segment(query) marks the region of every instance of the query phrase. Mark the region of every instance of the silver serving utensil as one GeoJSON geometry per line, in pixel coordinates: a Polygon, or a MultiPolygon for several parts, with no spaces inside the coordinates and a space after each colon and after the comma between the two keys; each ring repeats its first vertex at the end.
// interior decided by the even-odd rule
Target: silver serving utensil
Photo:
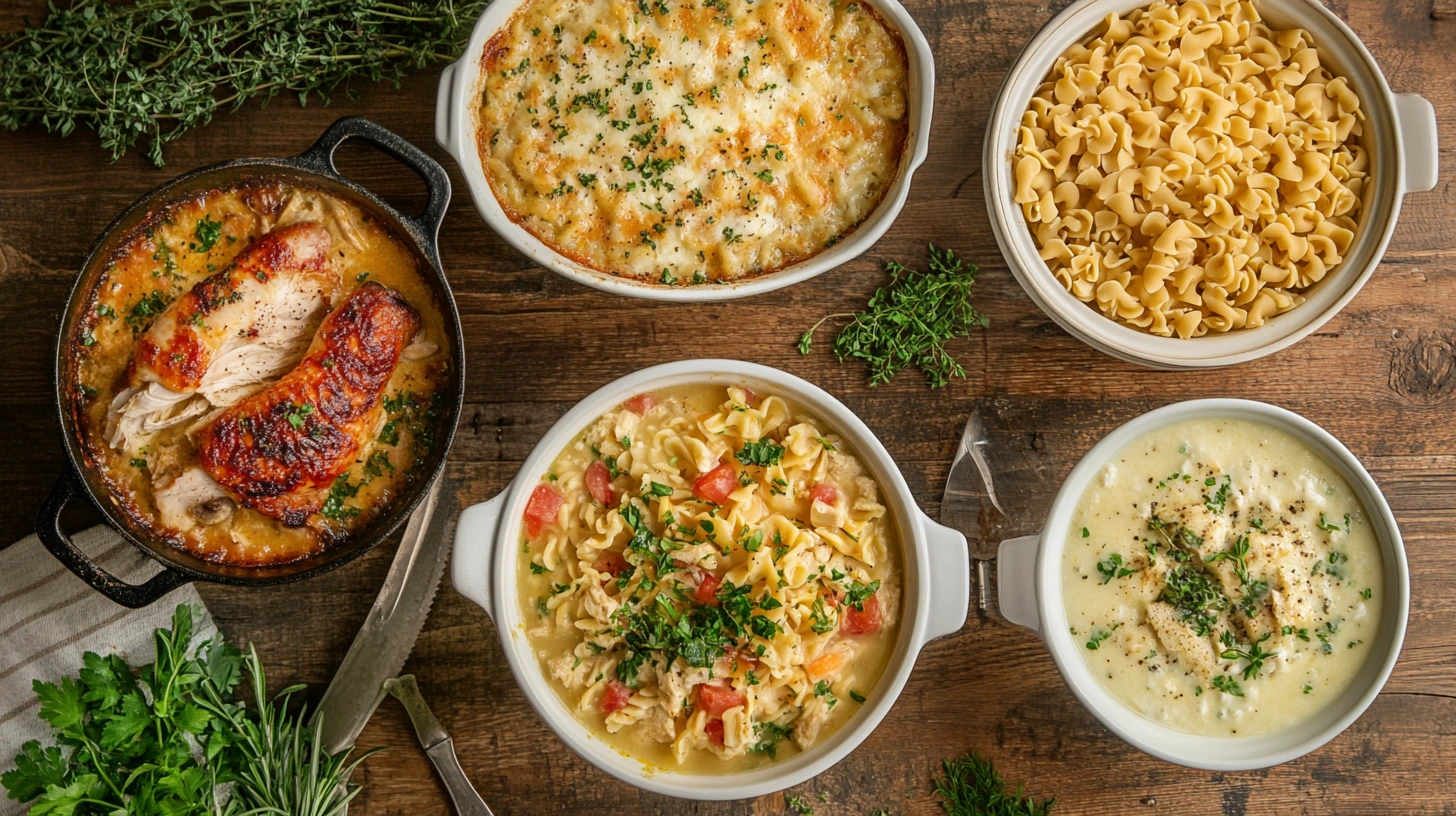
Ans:
{"type": "Polygon", "coordinates": [[[981,515],[986,501],[1004,518],[1007,514],[997,496],[990,462],[986,452],[990,444],[980,414],[973,412],[965,425],[947,480],[941,506],[941,523],[966,534],[972,562],[972,576],[978,608],[1002,620],[996,600],[996,573],[994,560],[999,542],[982,535],[981,515]]]}
{"type": "Polygon", "coordinates": [[[464,774],[454,750],[452,739],[439,723],[421,696],[414,675],[404,675],[384,681],[384,689],[403,704],[415,729],[418,739],[445,786],[454,804],[455,812],[461,816],[494,816],[464,774]]]}
{"type": "Polygon", "coordinates": [[[324,748],[333,753],[351,747],[384,696],[384,682],[400,673],[425,622],[443,572],[456,519],[454,491],[442,473],[410,517],[390,570],[366,619],[319,704],[314,716],[320,717],[324,748]]]}

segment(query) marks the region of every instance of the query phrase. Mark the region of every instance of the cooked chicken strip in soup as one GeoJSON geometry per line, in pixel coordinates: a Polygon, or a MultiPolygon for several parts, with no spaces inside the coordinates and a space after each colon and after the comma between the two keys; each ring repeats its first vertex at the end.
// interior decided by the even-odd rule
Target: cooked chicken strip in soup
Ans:
{"type": "Polygon", "coordinates": [[[455,371],[443,315],[417,254],[388,228],[352,202],[318,190],[267,179],[252,179],[162,207],[119,241],[92,290],[67,352],[74,356],[71,404],[87,464],[98,472],[115,504],[144,531],[200,558],[240,566],[271,566],[308,557],[360,532],[425,473],[440,427],[453,420],[445,399],[455,371]]]}

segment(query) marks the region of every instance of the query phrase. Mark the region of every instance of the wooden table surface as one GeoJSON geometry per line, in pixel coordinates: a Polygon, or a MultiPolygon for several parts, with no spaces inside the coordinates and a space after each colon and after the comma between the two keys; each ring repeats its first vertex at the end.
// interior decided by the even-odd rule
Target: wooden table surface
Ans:
{"type": "MultiPolygon", "coordinates": [[[[983,540],[1034,530],[1062,477],[1098,437],[1149,408],[1193,397],[1249,397],[1272,402],[1309,416],[1351,447],[1382,485],[1401,525],[1412,570],[1411,622],[1403,654],[1384,692],[1349,731],[1302,760],[1257,773],[1210,773],[1176,767],[1142,755],[1112,735],[1077,704],[1036,636],[973,615],[962,632],[929,645],[894,710],[856,752],[825,774],[794,789],[824,814],[939,813],[929,782],[941,759],[976,748],[1039,796],[1055,795],[1064,814],[1451,813],[1456,809],[1456,550],[1456,240],[1450,144],[1456,143],[1456,24],[1429,0],[1330,2],[1372,50],[1394,90],[1420,93],[1434,103],[1442,129],[1442,182],[1434,192],[1409,196],[1385,260],[1357,298],[1318,333],[1284,353],[1236,368],[1196,373],[1157,373],[1116,361],[1068,336],[1034,306],[1007,271],[988,226],[979,171],[982,136],[993,94],[1016,51],[1063,3],[910,0],[907,4],[931,43],[939,77],[930,155],[895,226],[869,253],[836,271],[778,293],[721,305],[680,306],[621,299],[586,289],[530,264],[482,224],[451,161],[433,142],[434,73],[426,72],[395,88],[366,87],[360,101],[301,108],[289,99],[227,116],[169,146],[167,168],[153,168],[136,151],[112,165],[89,132],[62,139],[33,130],[0,136],[0,330],[7,360],[0,368],[0,408],[11,427],[0,439],[0,542],[25,536],[62,460],[51,382],[53,337],[72,277],[97,233],[136,196],[178,173],[228,158],[296,154],[341,114],[365,114],[416,143],[450,167],[457,191],[441,235],[441,251],[463,314],[468,350],[467,405],[450,465],[464,501],[484,501],[503,487],[544,431],[576,401],[606,382],[650,364],[715,353],[779,367],[822,385],[862,417],[894,455],[920,505],[934,517],[959,430],[972,411],[987,419],[1014,521],[967,532],[983,540]],[[971,376],[932,392],[910,371],[886,387],[867,388],[861,366],[835,363],[824,347],[805,359],[793,347],[799,332],[824,314],[854,310],[882,280],[885,259],[920,262],[931,240],[982,265],[975,301],[991,318],[991,329],[957,345],[971,376]]],[[[724,804],[693,804],[642,793],[595,770],[556,739],[531,710],[506,667],[490,620],[444,585],[407,667],[452,734],[464,768],[496,813],[783,813],[783,796],[724,804]]],[[[347,568],[304,584],[253,590],[198,587],[226,634],[256,644],[276,682],[299,679],[322,691],[367,611],[392,557],[392,542],[347,568]]],[[[444,813],[449,807],[399,707],[389,700],[377,712],[360,744],[393,746],[364,766],[357,814],[444,813]]],[[[422,204],[422,186],[392,163],[362,148],[346,150],[345,165],[358,179],[408,210],[422,204]]],[[[13,0],[0,9],[0,30],[44,14],[42,0],[13,0]]]]}

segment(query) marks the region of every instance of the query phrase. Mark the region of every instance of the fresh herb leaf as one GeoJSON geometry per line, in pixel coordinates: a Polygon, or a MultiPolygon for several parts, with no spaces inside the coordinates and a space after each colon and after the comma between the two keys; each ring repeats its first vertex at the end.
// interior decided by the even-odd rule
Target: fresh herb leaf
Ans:
{"type": "Polygon", "coordinates": [[[338,0],[328,3],[276,3],[263,0],[217,3],[194,0],[135,0],[127,4],[101,0],[78,0],[51,6],[45,21],[0,37],[0,126],[13,130],[36,124],[65,137],[79,125],[94,130],[114,161],[144,138],[149,140],[145,155],[156,165],[163,165],[162,145],[253,98],[265,102],[280,94],[295,96],[301,105],[316,99],[328,104],[330,92],[367,82],[398,82],[410,72],[458,57],[485,0],[427,1],[405,9],[364,0],[338,0]]]}
{"type": "Polygon", "coordinates": [[[739,462],[745,465],[755,465],[766,467],[778,464],[782,458],[785,448],[767,439],[762,439],[757,441],[745,443],[738,451],[735,456],[739,462]]]}
{"type": "Polygon", "coordinates": [[[941,804],[947,816],[1050,816],[1055,800],[1050,797],[1039,802],[1025,792],[1021,784],[1011,791],[992,763],[973,751],[955,760],[947,759],[942,761],[943,775],[934,781],[933,790],[942,800],[941,804]]]}
{"type": "Polygon", "coordinates": [[[921,370],[931,388],[943,387],[952,377],[966,377],[965,369],[946,348],[948,341],[968,335],[973,328],[985,328],[990,322],[971,304],[971,294],[978,270],[975,265],[964,265],[950,250],[939,250],[932,244],[929,248],[929,272],[914,271],[893,260],[886,265],[891,281],[872,295],[864,311],[826,316],[800,336],[798,348],[802,355],[810,353],[814,331],[827,320],[844,317],[850,319],[835,338],[833,352],[839,361],[853,358],[865,362],[870,370],[870,386],[888,383],[899,371],[912,366],[921,370]]]}

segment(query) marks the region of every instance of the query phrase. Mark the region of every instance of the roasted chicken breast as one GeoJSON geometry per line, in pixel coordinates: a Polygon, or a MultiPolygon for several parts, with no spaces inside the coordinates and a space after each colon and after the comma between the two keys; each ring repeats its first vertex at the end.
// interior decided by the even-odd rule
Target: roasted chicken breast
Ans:
{"type": "Polygon", "coordinates": [[[119,392],[111,407],[108,435],[112,447],[126,448],[152,432],[198,417],[216,408],[232,404],[283,374],[304,354],[320,315],[326,311],[339,284],[329,259],[333,241],[328,230],[317,222],[304,222],[278,228],[251,241],[227,268],[207,277],[167,307],[139,339],[128,387],[119,392]]]}
{"type": "Polygon", "coordinates": [[[419,314],[396,292],[371,282],[357,289],[325,319],[302,361],[278,382],[221,413],[199,433],[198,447],[202,469],[238,502],[292,526],[300,526],[322,506],[333,483],[349,467],[364,444],[377,432],[383,418],[382,395],[405,349],[421,326],[419,314]]]}

